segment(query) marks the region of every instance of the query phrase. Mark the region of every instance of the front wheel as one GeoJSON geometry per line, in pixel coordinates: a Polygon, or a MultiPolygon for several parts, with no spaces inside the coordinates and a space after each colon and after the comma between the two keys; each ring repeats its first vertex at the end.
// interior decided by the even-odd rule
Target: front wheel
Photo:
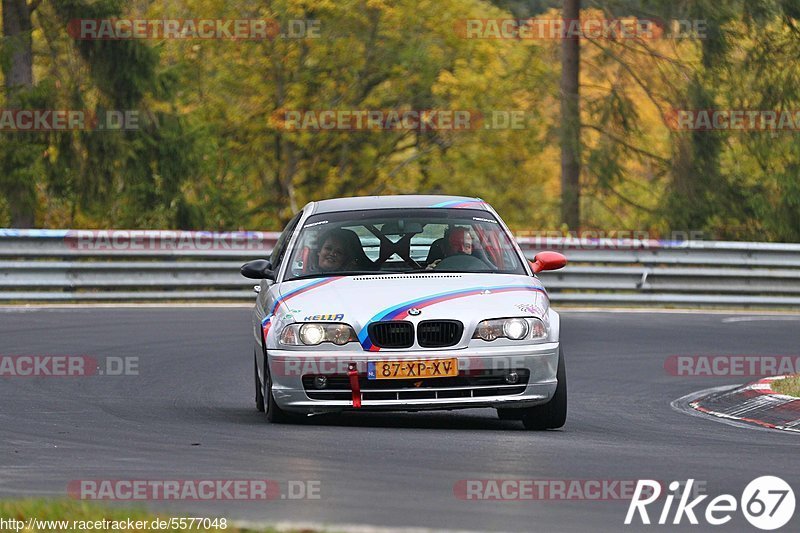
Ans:
{"type": "Polygon", "coordinates": [[[557,387],[553,397],[550,401],[545,404],[529,408],[523,409],[522,421],[525,428],[529,430],[536,430],[555,429],[563,427],[565,423],[567,414],[567,388],[566,375],[563,350],[560,349],[557,370],[557,387]]]}
{"type": "Polygon", "coordinates": [[[271,374],[269,370],[267,357],[265,355],[264,360],[264,365],[265,383],[263,395],[265,400],[265,410],[268,421],[272,423],[280,424],[293,422],[295,418],[294,416],[281,409],[276,403],[273,396],[271,374]]]}
{"type": "Polygon", "coordinates": [[[258,373],[257,360],[257,354],[254,349],[254,364],[255,386],[255,397],[256,407],[259,412],[265,412],[265,405],[263,391],[263,386],[260,378],[258,373]]]}

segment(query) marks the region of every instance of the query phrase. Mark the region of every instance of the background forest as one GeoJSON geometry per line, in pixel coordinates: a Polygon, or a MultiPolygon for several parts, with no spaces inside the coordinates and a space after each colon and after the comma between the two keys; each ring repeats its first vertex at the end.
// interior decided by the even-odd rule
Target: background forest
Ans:
{"type": "Polygon", "coordinates": [[[676,109],[800,110],[800,0],[624,0],[582,3],[581,18],[630,17],[705,21],[706,33],[670,39],[580,39],[580,228],[566,227],[561,209],[560,40],[468,39],[455,30],[459,19],[561,17],[561,1],[407,0],[168,0],[163,2],[103,0],[2,0],[2,109],[139,110],[142,127],[129,131],[0,132],[0,227],[242,229],[278,230],[306,201],[336,196],[421,193],[477,195],[492,203],[514,230],[585,229],[701,232],[715,239],[800,242],[800,131],[683,131],[670,127],[669,114],[676,109]],[[75,18],[319,19],[319,37],[256,40],[75,40],[66,29],[75,18]],[[274,114],[284,109],[384,109],[523,111],[525,128],[459,131],[295,131],[282,128],[274,114]]]}

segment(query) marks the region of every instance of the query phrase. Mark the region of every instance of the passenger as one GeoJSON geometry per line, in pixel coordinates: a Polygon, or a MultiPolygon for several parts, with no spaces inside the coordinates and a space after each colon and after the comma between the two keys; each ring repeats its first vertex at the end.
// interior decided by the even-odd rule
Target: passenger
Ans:
{"type": "Polygon", "coordinates": [[[319,270],[323,272],[357,270],[356,251],[361,245],[357,235],[353,232],[341,229],[333,229],[324,234],[320,238],[321,246],[317,254],[317,261],[319,270]]]}

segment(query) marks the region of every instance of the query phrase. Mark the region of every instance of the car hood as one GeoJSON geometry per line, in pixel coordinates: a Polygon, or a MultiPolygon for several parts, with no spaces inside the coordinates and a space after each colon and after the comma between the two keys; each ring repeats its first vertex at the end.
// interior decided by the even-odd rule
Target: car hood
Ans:
{"type": "Polygon", "coordinates": [[[407,320],[413,322],[435,319],[457,319],[464,323],[465,328],[474,328],[482,319],[521,316],[535,316],[547,321],[549,302],[546,292],[537,278],[519,275],[487,274],[422,274],[347,276],[285,282],[281,284],[278,305],[274,308],[275,318],[282,322],[344,322],[352,325],[360,339],[364,337],[367,326],[372,322],[392,320],[407,320]]]}

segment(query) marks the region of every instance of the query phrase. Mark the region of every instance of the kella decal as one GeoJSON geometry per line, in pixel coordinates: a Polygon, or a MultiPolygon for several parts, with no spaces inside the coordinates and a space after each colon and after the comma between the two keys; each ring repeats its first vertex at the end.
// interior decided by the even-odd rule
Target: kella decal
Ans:
{"type": "Polygon", "coordinates": [[[340,313],[341,314],[326,314],[310,315],[305,317],[302,321],[339,321],[343,320],[345,315],[340,313]]]}

